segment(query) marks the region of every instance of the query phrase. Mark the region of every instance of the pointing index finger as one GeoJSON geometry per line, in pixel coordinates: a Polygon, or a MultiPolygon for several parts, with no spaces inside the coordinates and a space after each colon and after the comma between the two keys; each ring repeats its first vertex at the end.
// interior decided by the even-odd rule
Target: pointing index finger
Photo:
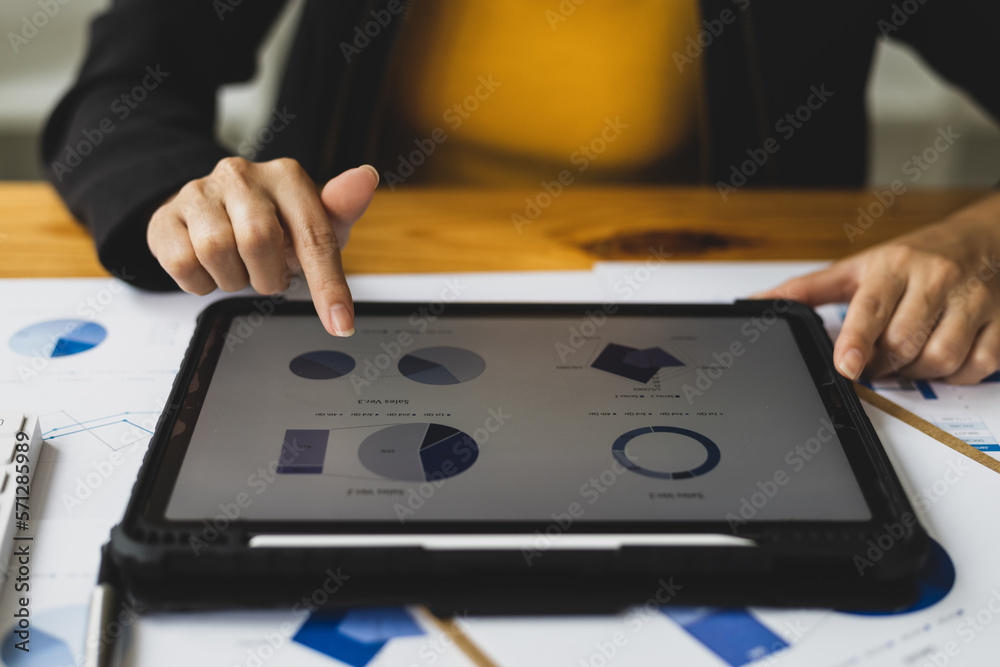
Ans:
{"type": "Polygon", "coordinates": [[[879,275],[871,275],[862,280],[858,289],[851,301],[840,333],[835,344],[834,359],[836,366],[843,376],[853,380],[857,379],[873,355],[876,342],[885,329],[894,312],[907,283],[904,278],[887,271],[879,275]]]}
{"type": "Polygon", "coordinates": [[[272,195],[289,233],[294,251],[300,263],[311,292],[317,312],[326,330],[334,336],[351,336],[354,332],[354,317],[352,297],[344,274],[340,251],[341,245],[331,226],[326,212],[313,185],[307,178],[288,180],[272,190],[272,195]]]}

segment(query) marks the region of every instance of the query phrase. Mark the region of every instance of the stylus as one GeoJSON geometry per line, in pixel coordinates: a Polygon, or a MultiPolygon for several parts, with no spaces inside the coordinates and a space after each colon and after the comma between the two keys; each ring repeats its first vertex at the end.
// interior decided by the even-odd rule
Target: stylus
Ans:
{"type": "MultiPolygon", "coordinates": [[[[537,543],[537,534],[472,534],[458,535],[450,534],[356,535],[347,534],[275,535],[262,534],[253,536],[248,543],[251,548],[345,548],[416,547],[432,550],[517,550],[532,549],[537,543]]],[[[755,540],[736,536],[711,533],[692,533],[688,534],[562,534],[552,537],[547,544],[548,549],[591,550],[616,550],[626,547],[757,547],[755,540]]]]}
{"type": "Polygon", "coordinates": [[[112,568],[107,553],[107,544],[102,551],[101,565],[97,584],[91,593],[85,639],[83,667],[110,667],[113,663],[113,655],[116,645],[116,639],[125,629],[115,621],[114,616],[118,600],[117,590],[111,581],[112,568]]]}

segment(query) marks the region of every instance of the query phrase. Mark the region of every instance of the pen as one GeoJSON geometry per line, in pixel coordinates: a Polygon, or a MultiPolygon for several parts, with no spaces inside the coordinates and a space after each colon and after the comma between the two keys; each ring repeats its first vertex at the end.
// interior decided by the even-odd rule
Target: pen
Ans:
{"type": "Polygon", "coordinates": [[[106,544],[102,551],[102,559],[97,583],[91,595],[86,629],[83,667],[109,667],[112,663],[112,655],[115,645],[115,637],[106,631],[113,619],[118,596],[111,576],[112,568],[106,544]]]}

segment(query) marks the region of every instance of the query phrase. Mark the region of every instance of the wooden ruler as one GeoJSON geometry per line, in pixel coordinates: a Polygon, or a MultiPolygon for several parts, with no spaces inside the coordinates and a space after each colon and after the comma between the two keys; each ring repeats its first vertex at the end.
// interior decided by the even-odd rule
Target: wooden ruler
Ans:
{"type": "Polygon", "coordinates": [[[999,474],[1000,474],[1000,461],[975,448],[947,432],[863,385],[855,383],[854,387],[859,398],[873,406],[902,421],[940,442],[946,446],[999,474]]]}
{"type": "Polygon", "coordinates": [[[463,654],[477,667],[499,667],[496,663],[483,652],[462,629],[461,622],[454,618],[442,619],[433,614],[424,606],[420,606],[416,609],[434,626],[448,637],[463,654]]]}

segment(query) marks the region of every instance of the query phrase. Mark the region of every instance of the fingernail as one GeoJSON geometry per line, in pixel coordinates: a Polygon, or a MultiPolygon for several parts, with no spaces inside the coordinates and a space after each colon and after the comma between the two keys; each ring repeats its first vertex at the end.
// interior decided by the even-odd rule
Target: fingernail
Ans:
{"type": "Polygon", "coordinates": [[[376,187],[380,181],[380,177],[379,173],[376,168],[368,164],[359,166],[360,169],[366,169],[370,171],[375,177],[376,181],[376,187]]]}
{"type": "Polygon", "coordinates": [[[337,336],[346,337],[352,336],[355,332],[353,324],[353,318],[350,309],[343,304],[336,304],[331,307],[330,313],[331,323],[337,336]]]}
{"type": "Polygon", "coordinates": [[[838,367],[842,374],[854,381],[858,378],[863,368],[864,361],[860,352],[856,349],[850,349],[843,357],[838,367]]]}

